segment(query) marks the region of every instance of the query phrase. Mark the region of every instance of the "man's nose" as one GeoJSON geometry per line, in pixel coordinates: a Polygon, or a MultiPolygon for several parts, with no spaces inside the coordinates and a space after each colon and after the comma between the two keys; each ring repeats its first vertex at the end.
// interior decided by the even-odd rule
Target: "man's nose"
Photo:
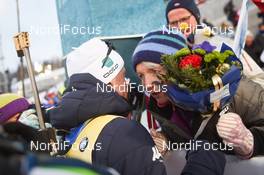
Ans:
{"type": "Polygon", "coordinates": [[[144,85],[147,91],[150,92],[153,90],[153,79],[150,77],[146,77],[144,81],[144,85]]]}

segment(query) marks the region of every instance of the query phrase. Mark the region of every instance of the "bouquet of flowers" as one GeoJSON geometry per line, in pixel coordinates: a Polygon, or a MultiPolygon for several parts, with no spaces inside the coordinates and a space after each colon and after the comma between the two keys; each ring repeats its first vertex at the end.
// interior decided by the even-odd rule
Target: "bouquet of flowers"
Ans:
{"type": "Polygon", "coordinates": [[[184,48],[172,55],[164,55],[162,58],[162,64],[166,72],[166,75],[160,75],[160,79],[164,81],[168,86],[167,92],[172,101],[178,106],[191,110],[206,113],[210,111],[218,109],[230,100],[230,99],[235,93],[241,78],[242,64],[236,56],[231,48],[224,44],[223,43],[221,51],[217,51],[215,46],[213,46],[208,42],[206,41],[201,44],[193,46],[193,49],[184,48]]]}

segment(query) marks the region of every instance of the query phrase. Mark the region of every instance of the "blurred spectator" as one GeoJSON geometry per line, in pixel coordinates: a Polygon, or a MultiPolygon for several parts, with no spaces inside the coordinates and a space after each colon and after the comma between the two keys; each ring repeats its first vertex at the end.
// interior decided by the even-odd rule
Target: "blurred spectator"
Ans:
{"type": "Polygon", "coordinates": [[[196,0],[196,4],[199,5],[200,5],[206,2],[206,0],[196,0]]]}
{"type": "Polygon", "coordinates": [[[7,91],[10,92],[11,92],[11,87],[12,77],[8,69],[7,71],[6,69],[5,74],[7,81],[7,91]]]}
{"type": "Polygon", "coordinates": [[[9,93],[5,93],[0,95],[0,123],[14,122],[18,120],[21,114],[22,113],[28,109],[30,105],[28,101],[24,98],[18,95],[9,93]]]}
{"type": "Polygon", "coordinates": [[[260,55],[261,55],[260,48],[254,39],[254,35],[249,31],[248,30],[246,37],[246,41],[244,50],[250,55],[259,66],[261,66],[260,55]]]}
{"type": "Polygon", "coordinates": [[[44,96],[45,102],[43,104],[44,108],[48,108],[55,107],[59,104],[60,100],[58,94],[59,93],[53,92],[46,92],[48,93],[44,96]]]}
{"type": "MultiPolygon", "coordinates": [[[[259,57],[260,57],[264,50],[264,23],[260,23],[262,24],[259,24],[259,30],[255,38],[256,45],[258,46],[258,53],[257,53],[259,57]]],[[[264,67],[264,62],[262,61],[260,61],[260,67],[264,68],[262,67],[264,67]]]]}
{"type": "MultiPolygon", "coordinates": [[[[39,129],[39,123],[35,108],[35,106],[30,104],[27,99],[23,97],[16,94],[10,93],[3,93],[5,94],[0,94],[0,124],[5,123],[15,122],[19,122],[37,129],[39,129]]],[[[45,122],[46,127],[50,127],[52,126],[46,123],[45,122]]]]}
{"type": "MultiPolygon", "coordinates": [[[[33,143],[40,142],[42,146],[45,144],[49,144],[49,139],[44,131],[35,129],[20,123],[12,123],[14,122],[0,125],[0,174],[3,175],[57,175],[61,174],[74,175],[78,174],[97,175],[119,175],[116,171],[110,168],[94,165],[88,164],[79,160],[66,158],[61,158],[51,157],[43,152],[43,149],[40,149],[35,152],[33,152],[31,144],[33,143]]],[[[193,155],[191,154],[189,160],[193,160],[193,155]]]]}
{"type": "Polygon", "coordinates": [[[227,16],[228,21],[230,21],[233,25],[235,27],[237,26],[239,18],[238,12],[236,11],[232,0],[231,0],[225,5],[224,10],[224,12],[227,16]]]}
{"type": "Polygon", "coordinates": [[[262,47],[263,50],[264,46],[264,23],[260,23],[259,26],[258,30],[259,28],[259,30],[257,34],[255,39],[256,43],[262,47]]]}
{"type": "Polygon", "coordinates": [[[260,10],[259,14],[258,12],[258,17],[262,19],[262,23],[264,23],[264,1],[262,0],[252,0],[260,10]]]}
{"type": "Polygon", "coordinates": [[[221,31],[220,29],[221,32],[220,35],[233,39],[234,39],[234,35],[235,33],[233,32],[234,30],[233,26],[227,22],[225,21],[221,23],[220,26],[221,31]]]}
{"type": "Polygon", "coordinates": [[[0,72],[0,92],[4,93],[8,91],[7,82],[8,81],[5,73],[0,72]]]}
{"type": "Polygon", "coordinates": [[[202,21],[202,23],[207,24],[205,25],[211,28],[213,28],[215,26],[205,18],[203,18],[202,21]]]}
{"type": "MultiPolygon", "coordinates": [[[[261,59],[260,57],[262,64],[264,64],[264,50],[261,55],[261,59]]],[[[263,68],[264,70],[264,67],[262,67],[263,68]]]]}
{"type": "Polygon", "coordinates": [[[261,12],[262,14],[264,11],[264,1],[262,0],[253,0],[253,2],[257,5],[261,12]]]}

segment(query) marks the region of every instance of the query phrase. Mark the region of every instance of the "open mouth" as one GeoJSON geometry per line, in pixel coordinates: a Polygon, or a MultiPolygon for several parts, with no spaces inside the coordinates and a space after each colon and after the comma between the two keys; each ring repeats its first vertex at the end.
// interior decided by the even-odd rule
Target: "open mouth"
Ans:
{"type": "Polygon", "coordinates": [[[152,92],[151,95],[156,99],[158,99],[160,96],[161,92],[152,92]]]}

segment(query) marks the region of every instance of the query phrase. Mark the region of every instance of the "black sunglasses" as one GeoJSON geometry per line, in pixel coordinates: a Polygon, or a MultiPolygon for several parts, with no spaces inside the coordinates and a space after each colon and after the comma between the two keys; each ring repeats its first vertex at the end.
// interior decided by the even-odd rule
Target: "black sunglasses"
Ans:
{"type": "Polygon", "coordinates": [[[104,61],[102,67],[103,68],[108,59],[109,56],[112,50],[115,50],[115,48],[112,43],[108,41],[104,41],[108,47],[108,49],[106,57],[105,56],[104,61]]]}

